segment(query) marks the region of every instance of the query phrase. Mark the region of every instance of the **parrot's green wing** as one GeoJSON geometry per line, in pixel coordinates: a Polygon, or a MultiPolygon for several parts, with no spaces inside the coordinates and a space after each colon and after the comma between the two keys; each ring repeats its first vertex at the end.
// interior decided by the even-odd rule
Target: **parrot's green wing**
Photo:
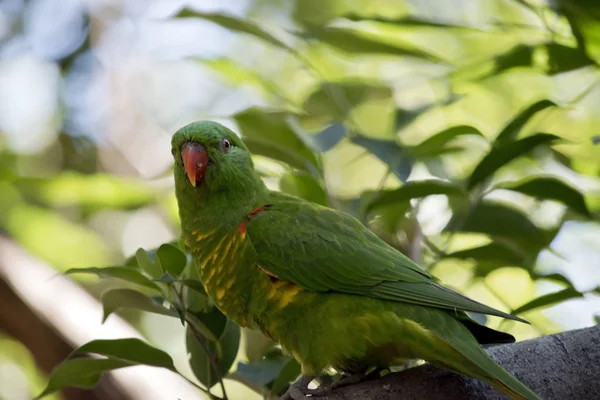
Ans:
{"type": "Polygon", "coordinates": [[[435,282],[431,275],[401,253],[384,242],[356,219],[347,214],[307,202],[297,198],[273,192],[265,211],[252,215],[246,226],[248,236],[257,254],[257,262],[260,267],[278,279],[289,281],[310,290],[322,292],[339,292],[453,310],[458,314],[467,311],[498,316],[514,320],[525,321],[472,300],[435,282]]]}

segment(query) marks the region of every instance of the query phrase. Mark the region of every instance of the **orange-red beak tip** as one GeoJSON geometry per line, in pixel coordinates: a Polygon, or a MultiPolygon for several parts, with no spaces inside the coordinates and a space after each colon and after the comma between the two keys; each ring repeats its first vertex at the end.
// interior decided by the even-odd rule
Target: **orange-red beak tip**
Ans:
{"type": "Polygon", "coordinates": [[[208,161],[208,156],[204,147],[197,143],[185,143],[181,151],[184,168],[190,182],[193,187],[196,187],[198,181],[202,180],[208,161]]]}
{"type": "Polygon", "coordinates": [[[195,176],[190,174],[191,173],[188,173],[188,177],[192,186],[195,187],[196,187],[196,180],[195,176]]]}

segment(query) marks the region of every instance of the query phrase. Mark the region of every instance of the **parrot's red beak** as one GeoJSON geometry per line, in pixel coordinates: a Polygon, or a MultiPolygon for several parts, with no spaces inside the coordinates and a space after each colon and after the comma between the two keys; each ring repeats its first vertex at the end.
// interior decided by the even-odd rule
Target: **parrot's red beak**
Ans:
{"type": "Polygon", "coordinates": [[[204,146],[197,142],[187,142],[181,147],[181,152],[184,168],[192,186],[196,186],[197,182],[201,182],[203,178],[209,161],[207,152],[204,146]]]}

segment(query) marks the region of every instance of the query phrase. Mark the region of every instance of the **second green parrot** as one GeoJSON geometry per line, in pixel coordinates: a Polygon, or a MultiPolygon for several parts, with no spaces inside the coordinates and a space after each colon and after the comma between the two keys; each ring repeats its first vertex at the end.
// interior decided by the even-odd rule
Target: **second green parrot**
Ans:
{"type": "Polygon", "coordinates": [[[255,171],[250,153],[240,138],[221,124],[206,121],[193,123],[179,130],[172,138],[172,151],[175,161],[175,184],[185,246],[190,251],[207,292],[220,310],[240,325],[260,330],[279,344],[301,364],[303,376],[291,386],[285,398],[304,398],[304,394],[321,395],[327,391],[307,389],[308,383],[327,367],[356,376],[372,368],[385,368],[412,359],[422,359],[442,368],[478,379],[489,384],[514,399],[540,399],[537,395],[489,357],[479,345],[515,341],[512,336],[480,325],[467,316],[467,311],[518,320],[520,319],[477,302],[441,285],[427,272],[394,248],[387,244],[356,219],[348,214],[268,189],[255,171]]]}

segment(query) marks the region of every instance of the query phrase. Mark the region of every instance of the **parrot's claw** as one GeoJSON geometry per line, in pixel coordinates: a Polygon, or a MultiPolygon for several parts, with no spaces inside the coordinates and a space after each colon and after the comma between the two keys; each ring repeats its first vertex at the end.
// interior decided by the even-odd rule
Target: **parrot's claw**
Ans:
{"type": "Polygon", "coordinates": [[[371,378],[371,374],[368,375],[360,373],[355,374],[350,374],[344,375],[338,380],[329,384],[324,384],[320,385],[317,389],[307,389],[303,392],[306,394],[309,394],[315,397],[319,397],[324,396],[334,390],[339,388],[356,384],[360,383],[367,380],[371,378]]]}
{"type": "Polygon", "coordinates": [[[310,376],[302,375],[298,380],[293,383],[285,393],[281,396],[279,400],[306,400],[306,394],[310,394],[311,389],[308,389],[308,386],[315,376],[310,376]]]}
{"type": "Polygon", "coordinates": [[[309,389],[308,386],[315,377],[307,376],[301,376],[297,381],[292,384],[288,390],[279,400],[303,400],[307,399],[306,395],[317,397],[325,396],[335,389],[360,383],[378,376],[380,375],[381,370],[376,370],[368,374],[356,373],[358,374],[347,374],[342,376],[338,381],[327,384],[323,384],[315,389],[309,389]]]}

